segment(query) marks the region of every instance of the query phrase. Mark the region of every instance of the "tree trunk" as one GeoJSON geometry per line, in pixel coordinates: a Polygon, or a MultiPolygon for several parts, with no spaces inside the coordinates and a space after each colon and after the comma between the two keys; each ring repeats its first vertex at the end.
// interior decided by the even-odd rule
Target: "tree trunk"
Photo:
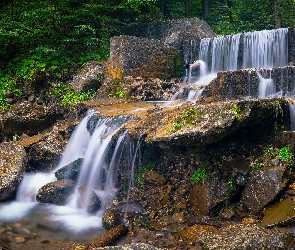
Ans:
{"type": "Polygon", "coordinates": [[[189,0],[185,0],[185,17],[187,17],[188,19],[189,15],[189,0]]]}
{"type": "Polygon", "coordinates": [[[203,15],[205,21],[206,19],[207,21],[209,14],[209,0],[202,0],[203,15]]]}
{"type": "Polygon", "coordinates": [[[165,0],[160,0],[160,9],[163,16],[164,18],[165,14],[165,0]]]}
{"type": "Polygon", "coordinates": [[[273,7],[275,20],[275,28],[278,29],[276,28],[281,28],[282,24],[280,13],[279,9],[279,5],[278,1],[275,1],[274,4],[274,9],[273,7]]]}

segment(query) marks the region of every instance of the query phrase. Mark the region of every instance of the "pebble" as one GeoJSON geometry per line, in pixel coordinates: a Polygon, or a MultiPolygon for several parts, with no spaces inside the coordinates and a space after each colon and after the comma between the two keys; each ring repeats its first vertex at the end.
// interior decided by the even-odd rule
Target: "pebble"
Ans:
{"type": "Polygon", "coordinates": [[[24,237],[18,236],[14,238],[14,241],[18,244],[24,243],[26,240],[24,237]]]}

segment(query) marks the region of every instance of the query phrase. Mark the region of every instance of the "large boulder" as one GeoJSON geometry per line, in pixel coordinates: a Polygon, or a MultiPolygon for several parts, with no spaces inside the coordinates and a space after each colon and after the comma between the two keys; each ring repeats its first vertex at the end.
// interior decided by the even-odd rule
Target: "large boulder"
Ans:
{"type": "Polygon", "coordinates": [[[196,215],[199,216],[213,215],[220,210],[222,204],[229,202],[230,195],[233,190],[228,180],[216,172],[215,174],[211,176],[206,179],[201,180],[191,189],[190,194],[190,201],[189,199],[190,206],[196,215]]]}
{"type": "Polygon", "coordinates": [[[62,117],[62,113],[57,114],[59,112],[56,106],[54,107],[48,107],[34,103],[28,102],[24,102],[20,103],[16,103],[7,111],[1,111],[1,121],[2,131],[7,134],[12,136],[25,134],[30,135],[34,135],[43,130],[50,127],[57,119],[62,117]]]}
{"type": "Polygon", "coordinates": [[[0,201],[9,199],[14,195],[22,179],[26,164],[26,153],[23,147],[19,143],[15,142],[5,142],[0,144],[0,201]]]}
{"type": "Polygon", "coordinates": [[[255,170],[251,175],[250,178],[242,195],[241,200],[244,203],[251,214],[257,214],[268,204],[276,198],[286,185],[288,181],[284,178],[284,174],[287,168],[284,166],[277,166],[273,167],[269,167],[255,170]]]}
{"type": "Polygon", "coordinates": [[[155,77],[164,78],[175,76],[183,76],[185,72],[185,61],[183,57],[183,45],[186,40],[188,42],[194,40],[198,44],[202,38],[216,36],[207,23],[197,18],[186,18],[188,19],[172,20],[157,24],[148,24],[144,27],[126,28],[124,36],[119,36],[111,38],[110,56],[107,68],[107,74],[116,79],[127,76],[138,77],[147,77],[151,78],[155,77]]]}
{"type": "Polygon", "coordinates": [[[49,203],[59,205],[65,205],[68,197],[74,190],[75,186],[75,182],[71,180],[57,180],[57,181],[46,184],[39,189],[37,194],[36,197],[37,201],[41,202],[42,203],[49,203]]]}
{"type": "Polygon", "coordinates": [[[48,171],[54,168],[58,163],[69,138],[78,122],[78,121],[71,122],[67,121],[65,122],[59,122],[55,123],[53,127],[49,130],[44,133],[39,133],[38,135],[30,136],[21,136],[20,144],[25,147],[27,153],[28,159],[28,164],[25,171],[48,171]]]}
{"type": "Polygon", "coordinates": [[[89,195],[88,193],[89,191],[87,185],[83,185],[78,188],[78,193],[79,191],[80,198],[83,204],[87,209],[87,212],[91,213],[95,213],[96,212],[100,209],[101,205],[101,201],[94,191],[91,190],[89,195]]]}
{"type": "Polygon", "coordinates": [[[83,160],[82,158],[79,158],[74,161],[64,166],[59,169],[54,173],[57,180],[66,179],[77,180],[79,174],[81,169],[81,167],[83,160]]]}
{"type": "Polygon", "coordinates": [[[217,142],[224,138],[236,135],[247,135],[249,139],[253,139],[257,138],[268,131],[270,131],[276,126],[285,126],[283,116],[285,115],[284,110],[287,110],[288,102],[283,99],[265,99],[231,100],[211,103],[211,100],[201,100],[195,104],[188,102],[181,105],[176,108],[159,109],[149,115],[135,122],[128,122],[129,134],[147,134],[146,141],[151,141],[163,148],[170,145],[179,145],[183,146],[192,145],[202,146],[217,142]]]}
{"type": "Polygon", "coordinates": [[[99,63],[94,61],[90,61],[85,64],[73,78],[73,79],[69,84],[73,87],[74,91],[78,92],[91,90],[97,90],[100,86],[103,79],[104,74],[103,72],[103,68],[99,63]]]}
{"type": "Polygon", "coordinates": [[[288,234],[279,231],[275,229],[271,230],[267,229],[255,224],[238,224],[224,227],[217,231],[205,233],[197,239],[202,245],[204,249],[217,250],[225,250],[232,249],[230,250],[262,249],[295,249],[295,240],[288,234]]]}

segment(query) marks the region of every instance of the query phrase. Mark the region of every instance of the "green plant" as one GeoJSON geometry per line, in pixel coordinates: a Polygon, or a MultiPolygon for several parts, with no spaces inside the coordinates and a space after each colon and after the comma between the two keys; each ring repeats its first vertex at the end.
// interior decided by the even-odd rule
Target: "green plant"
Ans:
{"type": "Polygon", "coordinates": [[[65,94],[62,98],[62,104],[65,105],[71,105],[80,102],[87,101],[91,99],[95,96],[95,91],[91,90],[90,90],[86,92],[69,92],[65,94]]]}
{"type": "Polygon", "coordinates": [[[242,112],[240,108],[236,103],[232,108],[232,110],[234,113],[235,117],[239,120],[241,118],[242,114],[242,112]]]}
{"type": "Polygon", "coordinates": [[[197,118],[198,118],[203,114],[195,108],[188,108],[182,112],[172,124],[172,132],[175,132],[183,128],[184,126],[189,125],[195,125],[197,122],[197,118]]]}
{"type": "Polygon", "coordinates": [[[110,228],[111,230],[111,225],[108,223],[106,221],[103,217],[102,219],[102,225],[104,228],[109,230],[110,228]]]}
{"type": "MultiPolygon", "coordinates": [[[[22,94],[22,91],[18,88],[16,86],[16,79],[7,75],[5,76],[0,77],[0,108],[5,110],[9,108],[10,106],[10,105],[7,101],[6,96],[5,98],[5,93],[8,91],[12,92],[14,97],[16,98],[20,98],[22,94]]],[[[1,76],[1,71],[0,74],[1,76]]]]}
{"type": "Polygon", "coordinates": [[[119,97],[120,98],[124,98],[125,96],[125,91],[121,90],[119,92],[118,90],[115,94],[115,96],[119,97]]]}
{"type": "Polygon", "coordinates": [[[204,166],[202,167],[197,170],[196,170],[191,178],[191,180],[192,180],[197,183],[201,181],[202,180],[207,179],[209,177],[209,173],[206,166],[204,166]]]}
{"type": "Polygon", "coordinates": [[[289,148],[291,147],[284,147],[280,149],[278,153],[278,158],[285,161],[289,164],[293,164],[294,162],[294,154],[293,154],[291,149],[289,148]]]}
{"type": "Polygon", "coordinates": [[[229,185],[232,189],[234,186],[234,178],[232,177],[228,182],[229,185]]]}
{"type": "Polygon", "coordinates": [[[139,186],[140,188],[144,188],[145,184],[142,178],[142,174],[143,175],[145,171],[152,170],[153,166],[152,168],[152,164],[147,165],[149,166],[141,166],[139,169],[138,173],[136,174],[135,174],[134,178],[136,182],[139,186]]]}

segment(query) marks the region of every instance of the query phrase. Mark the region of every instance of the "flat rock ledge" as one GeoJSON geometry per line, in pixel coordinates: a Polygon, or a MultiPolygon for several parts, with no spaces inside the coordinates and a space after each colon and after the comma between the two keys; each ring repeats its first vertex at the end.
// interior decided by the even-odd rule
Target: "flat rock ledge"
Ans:
{"type": "Polygon", "coordinates": [[[153,246],[147,244],[141,243],[135,243],[131,244],[115,246],[111,246],[95,248],[92,248],[92,250],[97,250],[101,249],[110,250],[161,250],[161,248],[157,248],[153,246]]]}
{"type": "Polygon", "coordinates": [[[15,193],[23,177],[23,174],[25,170],[26,162],[26,154],[25,150],[19,143],[15,142],[5,142],[0,144],[0,156],[1,154],[0,163],[0,201],[6,200],[12,197],[15,193]]]}

